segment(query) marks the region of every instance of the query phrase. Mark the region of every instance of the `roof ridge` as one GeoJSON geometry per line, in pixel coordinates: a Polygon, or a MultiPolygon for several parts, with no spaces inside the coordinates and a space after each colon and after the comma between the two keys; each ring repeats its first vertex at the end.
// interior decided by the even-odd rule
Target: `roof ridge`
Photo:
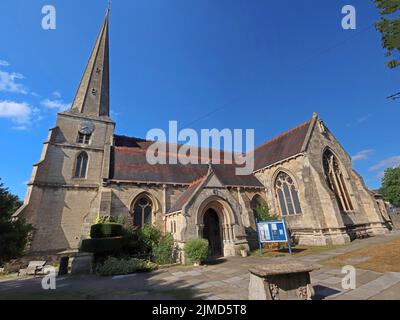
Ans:
{"type": "Polygon", "coordinates": [[[285,136],[302,127],[306,125],[311,123],[312,119],[307,121],[306,121],[288,130],[273,138],[260,145],[253,150],[255,151],[285,136]]]}
{"type": "Polygon", "coordinates": [[[208,175],[208,174],[200,178],[193,181],[188,187],[188,189],[200,183],[206,179],[208,175]]]}

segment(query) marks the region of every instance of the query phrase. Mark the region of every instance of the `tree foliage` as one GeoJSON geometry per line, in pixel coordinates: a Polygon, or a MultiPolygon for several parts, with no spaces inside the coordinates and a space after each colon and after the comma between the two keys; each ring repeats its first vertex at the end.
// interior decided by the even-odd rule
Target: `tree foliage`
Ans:
{"type": "Polygon", "coordinates": [[[15,221],[12,221],[12,216],[15,212],[22,204],[18,197],[10,193],[8,189],[3,184],[0,178],[0,265],[22,254],[29,240],[29,235],[32,230],[31,226],[26,224],[22,218],[15,221]]]}
{"type": "Polygon", "coordinates": [[[400,166],[396,168],[390,168],[386,170],[384,176],[381,190],[381,193],[385,200],[389,202],[397,207],[400,207],[400,166]]]}
{"type": "Polygon", "coordinates": [[[258,221],[273,221],[280,220],[280,217],[276,215],[270,213],[268,206],[260,204],[255,209],[255,216],[258,221]]]}
{"type": "Polygon", "coordinates": [[[400,0],[373,0],[377,8],[380,9],[381,19],[376,25],[377,30],[382,33],[382,44],[383,48],[387,49],[386,56],[391,58],[387,63],[388,68],[395,68],[399,66],[400,62],[399,52],[400,52],[400,0]]]}

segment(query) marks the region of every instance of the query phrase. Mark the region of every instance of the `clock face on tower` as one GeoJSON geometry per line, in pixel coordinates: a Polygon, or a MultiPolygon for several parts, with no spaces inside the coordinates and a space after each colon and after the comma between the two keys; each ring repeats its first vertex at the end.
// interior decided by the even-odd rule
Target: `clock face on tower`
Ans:
{"type": "Polygon", "coordinates": [[[80,123],[79,130],[80,134],[89,135],[93,133],[95,129],[95,126],[93,122],[89,121],[83,121],[80,123]]]}

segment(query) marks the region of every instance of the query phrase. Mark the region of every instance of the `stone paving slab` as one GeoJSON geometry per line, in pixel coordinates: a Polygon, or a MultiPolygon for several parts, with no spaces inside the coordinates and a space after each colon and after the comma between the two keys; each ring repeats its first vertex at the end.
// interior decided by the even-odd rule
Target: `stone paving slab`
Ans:
{"type": "Polygon", "coordinates": [[[312,272],[311,277],[311,281],[314,282],[319,282],[332,277],[332,275],[327,273],[325,273],[313,274],[312,272]]]}
{"type": "MultiPolygon", "coordinates": [[[[173,292],[177,290],[188,290],[193,291],[193,298],[217,300],[223,299],[242,300],[247,300],[250,275],[248,270],[261,264],[280,263],[295,259],[301,262],[306,262],[315,266],[320,266],[321,270],[317,270],[311,273],[311,279],[317,295],[318,299],[336,300],[373,299],[400,299],[400,273],[389,273],[383,274],[367,270],[357,269],[357,289],[352,291],[345,291],[340,287],[344,275],[341,268],[318,264],[322,260],[332,257],[377,243],[391,241],[396,238],[400,238],[400,231],[392,235],[378,237],[355,242],[345,247],[314,255],[294,258],[288,257],[270,258],[250,257],[246,258],[234,257],[216,261],[213,265],[197,267],[185,267],[179,266],[166,269],[161,269],[148,274],[139,274],[129,277],[101,278],[93,276],[77,277],[66,277],[58,279],[62,282],[60,289],[64,291],[89,288],[91,292],[96,290],[102,293],[95,298],[132,299],[138,300],[149,299],[173,299],[175,297],[159,290],[169,290],[173,292]],[[119,292],[129,291],[128,295],[123,295],[119,292]],[[102,294],[103,290],[107,292],[102,294]],[[114,290],[116,294],[112,294],[114,290]]],[[[41,279],[9,279],[4,282],[0,281],[0,299],[9,293],[24,292],[33,287],[40,287],[41,279]]],[[[360,257],[352,261],[360,261],[360,257]]]]}
{"type": "Polygon", "coordinates": [[[400,283],[397,284],[391,287],[372,297],[371,300],[400,300],[400,283]]]}
{"type": "Polygon", "coordinates": [[[243,279],[239,277],[234,277],[224,280],[223,281],[227,283],[232,284],[239,282],[243,279]]]}
{"type": "Polygon", "coordinates": [[[318,281],[321,283],[327,285],[336,285],[341,283],[342,282],[342,278],[338,277],[336,277],[332,276],[328,278],[323,280],[324,281],[318,281]]]}
{"type": "Polygon", "coordinates": [[[382,276],[382,273],[380,273],[372,271],[358,270],[357,268],[356,284],[357,288],[361,287],[361,286],[366,284],[377,279],[381,276],[382,276]],[[360,273],[360,271],[365,271],[362,273],[360,273]]]}
{"type": "Polygon", "coordinates": [[[372,281],[365,284],[360,287],[341,296],[341,298],[345,298],[349,297],[358,300],[366,300],[371,298],[379,294],[385,290],[390,288],[400,282],[400,273],[387,273],[372,281]]]}

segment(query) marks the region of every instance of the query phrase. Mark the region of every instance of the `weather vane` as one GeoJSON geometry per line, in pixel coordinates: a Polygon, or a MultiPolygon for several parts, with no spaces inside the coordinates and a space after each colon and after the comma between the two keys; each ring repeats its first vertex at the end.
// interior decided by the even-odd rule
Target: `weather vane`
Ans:
{"type": "Polygon", "coordinates": [[[111,8],[111,2],[113,1],[109,0],[108,1],[108,7],[107,8],[109,12],[111,8]]]}

